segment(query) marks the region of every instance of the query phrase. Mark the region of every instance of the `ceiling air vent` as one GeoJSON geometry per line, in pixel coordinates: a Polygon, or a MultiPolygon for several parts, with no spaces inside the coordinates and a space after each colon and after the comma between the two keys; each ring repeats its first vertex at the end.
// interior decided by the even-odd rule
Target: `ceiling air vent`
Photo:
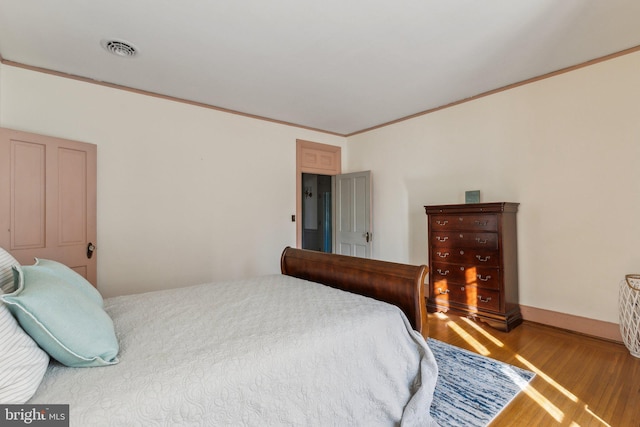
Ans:
{"type": "Polygon", "coordinates": [[[102,47],[109,52],[117,56],[124,57],[133,57],[137,55],[138,51],[136,47],[129,43],[119,40],[102,40],[101,43],[102,47]]]}

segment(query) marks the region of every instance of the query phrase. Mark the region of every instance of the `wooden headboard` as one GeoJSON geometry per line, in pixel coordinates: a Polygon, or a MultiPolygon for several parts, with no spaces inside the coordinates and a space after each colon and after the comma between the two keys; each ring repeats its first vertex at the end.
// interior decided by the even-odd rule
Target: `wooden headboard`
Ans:
{"type": "Polygon", "coordinates": [[[305,250],[286,247],[281,255],[281,270],[283,274],[327,285],[336,288],[370,297],[396,305],[406,314],[412,326],[426,338],[428,334],[428,328],[424,284],[428,270],[426,265],[416,266],[363,258],[305,250]]]}

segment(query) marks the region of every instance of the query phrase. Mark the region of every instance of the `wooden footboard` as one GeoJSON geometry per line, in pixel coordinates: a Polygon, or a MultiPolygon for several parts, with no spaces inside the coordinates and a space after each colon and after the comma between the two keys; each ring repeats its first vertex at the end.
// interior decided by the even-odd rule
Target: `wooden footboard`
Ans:
{"type": "Polygon", "coordinates": [[[414,328],[426,338],[428,334],[428,328],[424,284],[428,270],[426,265],[417,266],[313,251],[285,247],[281,257],[281,270],[283,274],[327,285],[336,288],[370,297],[396,305],[405,313],[414,328]]]}

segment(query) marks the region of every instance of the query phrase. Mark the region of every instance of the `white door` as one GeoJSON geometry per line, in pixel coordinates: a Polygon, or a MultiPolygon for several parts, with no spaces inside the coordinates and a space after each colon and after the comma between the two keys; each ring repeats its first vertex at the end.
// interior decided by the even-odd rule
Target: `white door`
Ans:
{"type": "Polygon", "coordinates": [[[365,171],[338,175],[334,176],[334,204],[335,208],[334,221],[334,235],[335,233],[333,252],[339,254],[370,258],[372,254],[372,242],[371,175],[370,171],[365,171]]]}

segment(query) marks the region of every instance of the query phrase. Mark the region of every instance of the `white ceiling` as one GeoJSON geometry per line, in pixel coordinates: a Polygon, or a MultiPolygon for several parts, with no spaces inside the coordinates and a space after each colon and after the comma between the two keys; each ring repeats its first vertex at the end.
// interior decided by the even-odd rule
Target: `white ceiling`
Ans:
{"type": "Polygon", "coordinates": [[[0,55],[5,63],[16,63],[74,75],[339,134],[349,134],[640,45],[640,0],[631,0],[189,0],[0,0],[0,55]],[[139,55],[131,59],[108,54],[99,44],[106,38],[127,41],[139,48],[139,55]]]}

